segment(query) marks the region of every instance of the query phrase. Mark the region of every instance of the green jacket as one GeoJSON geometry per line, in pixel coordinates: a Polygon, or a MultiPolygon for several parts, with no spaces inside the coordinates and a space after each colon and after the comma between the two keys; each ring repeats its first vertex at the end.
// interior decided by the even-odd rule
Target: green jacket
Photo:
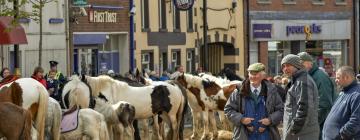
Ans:
{"type": "Polygon", "coordinates": [[[334,83],[326,73],[319,69],[316,63],[313,63],[313,65],[312,69],[308,72],[311,77],[312,77],[316,84],[318,89],[319,99],[318,116],[318,120],[319,124],[320,124],[324,123],[327,116],[331,109],[331,108],[335,101],[337,97],[335,91],[335,85],[334,83]]]}

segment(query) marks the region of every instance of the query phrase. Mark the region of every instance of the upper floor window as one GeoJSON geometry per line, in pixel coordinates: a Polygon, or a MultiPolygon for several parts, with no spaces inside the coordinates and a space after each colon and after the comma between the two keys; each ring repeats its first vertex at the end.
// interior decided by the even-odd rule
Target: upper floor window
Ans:
{"type": "Polygon", "coordinates": [[[148,28],[149,30],[149,0],[141,0],[141,26],[143,31],[147,30],[148,28]]]}
{"type": "Polygon", "coordinates": [[[166,12],[166,0],[159,0],[159,29],[166,29],[167,27],[166,12]]]}
{"type": "Polygon", "coordinates": [[[296,4],[296,0],[283,0],[283,3],[286,4],[296,4]]]}
{"type": "Polygon", "coordinates": [[[187,27],[188,29],[187,28],[188,32],[193,32],[193,9],[191,9],[187,11],[187,27]]]}
{"type": "Polygon", "coordinates": [[[270,4],[271,2],[271,0],[257,0],[257,3],[262,4],[270,4]]]}
{"type": "Polygon", "coordinates": [[[312,0],[312,3],[316,5],[324,5],[325,4],[324,0],[312,0]]]}
{"type": "Polygon", "coordinates": [[[173,14],[174,12],[173,17],[174,17],[173,20],[174,31],[179,32],[180,32],[180,11],[175,8],[175,6],[172,8],[174,9],[173,12],[174,10],[173,14]]]}
{"type": "Polygon", "coordinates": [[[346,5],[346,0],[336,0],[336,4],[339,5],[346,5]]]}

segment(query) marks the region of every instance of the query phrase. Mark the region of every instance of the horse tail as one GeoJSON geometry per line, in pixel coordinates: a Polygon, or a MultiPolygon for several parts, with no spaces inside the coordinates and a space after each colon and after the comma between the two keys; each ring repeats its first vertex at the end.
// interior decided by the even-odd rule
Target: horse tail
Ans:
{"type": "Polygon", "coordinates": [[[32,123],[32,117],[30,112],[26,110],[25,109],[23,113],[24,115],[24,126],[20,136],[20,139],[25,140],[30,140],[32,139],[31,135],[32,123]]]}
{"type": "Polygon", "coordinates": [[[36,117],[36,127],[39,133],[39,140],[43,140],[45,135],[44,136],[45,126],[45,121],[47,110],[48,104],[48,100],[49,96],[47,91],[46,91],[45,87],[42,87],[38,86],[39,96],[39,104],[38,111],[36,117]]]}
{"type": "Polygon", "coordinates": [[[180,89],[183,96],[183,99],[180,107],[184,107],[181,109],[180,108],[178,113],[181,113],[181,118],[179,126],[179,139],[182,140],[184,139],[183,133],[184,133],[185,117],[186,112],[187,114],[188,105],[187,107],[188,101],[187,96],[185,88],[184,88],[177,83],[177,85],[180,89]]]}
{"type": "MultiPolygon", "coordinates": [[[[70,94],[69,97],[69,101],[70,103],[69,108],[70,108],[75,105],[80,106],[82,108],[88,108],[90,103],[89,101],[89,97],[85,97],[85,94],[81,93],[81,90],[79,88],[75,88],[70,94]]],[[[91,96],[90,94],[89,96],[91,96]]]]}
{"type": "Polygon", "coordinates": [[[100,120],[100,129],[99,133],[100,131],[99,136],[100,140],[108,140],[110,139],[109,134],[108,128],[104,117],[105,116],[101,115],[100,120]]]}
{"type": "Polygon", "coordinates": [[[61,120],[62,114],[60,105],[55,102],[55,106],[54,106],[55,108],[53,116],[54,118],[52,126],[52,130],[51,130],[52,132],[53,140],[60,140],[60,130],[61,120]]]}

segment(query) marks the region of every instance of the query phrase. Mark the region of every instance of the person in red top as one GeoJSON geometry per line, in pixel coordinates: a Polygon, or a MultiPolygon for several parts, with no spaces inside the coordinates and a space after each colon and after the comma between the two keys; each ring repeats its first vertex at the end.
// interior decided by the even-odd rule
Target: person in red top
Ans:
{"type": "Polygon", "coordinates": [[[32,76],[30,77],[36,80],[42,84],[43,84],[46,89],[47,87],[46,79],[45,81],[43,74],[44,76],[44,71],[42,67],[39,66],[35,68],[32,76]]]}
{"type": "Polygon", "coordinates": [[[1,87],[6,84],[10,83],[20,78],[18,75],[12,75],[10,71],[10,69],[5,67],[5,68],[2,69],[0,73],[0,76],[3,78],[0,82],[0,87],[1,87]]]}

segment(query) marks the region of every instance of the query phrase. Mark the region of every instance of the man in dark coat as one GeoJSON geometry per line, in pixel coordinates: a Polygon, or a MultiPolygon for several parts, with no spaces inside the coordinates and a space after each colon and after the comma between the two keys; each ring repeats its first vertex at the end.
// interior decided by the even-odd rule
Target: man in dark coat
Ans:
{"type": "Polygon", "coordinates": [[[46,81],[50,82],[48,83],[53,83],[54,85],[54,89],[57,89],[56,92],[58,93],[52,93],[54,94],[53,96],[56,100],[60,101],[62,89],[66,82],[66,79],[63,74],[59,71],[57,69],[58,62],[56,61],[49,61],[50,65],[50,70],[45,76],[46,81]],[[49,76],[51,72],[52,73],[55,72],[55,76],[52,78],[49,76]],[[56,88],[55,87],[56,85],[56,88]]]}
{"type": "Polygon", "coordinates": [[[355,79],[355,73],[352,67],[348,66],[343,66],[338,69],[336,73],[336,81],[335,79],[336,84],[340,86],[342,90],[339,95],[339,96],[326,119],[323,129],[323,134],[322,136],[323,140],[360,140],[360,86],[355,79]]]}
{"type": "Polygon", "coordinates": [[[318,112],[317,113],[318,103],[318,93],[317,88],[315,83],[311,77],[304,68],[300,61],[300,57],[293,54],[289,54],[283,58],[281,62],[282,70],[285,74],[291,78],[290,82],[287,86],[287,92],[284,112],[283,127],[283,140],[317,140],[319,137],[318,112]]]}
{"type": "Polygon", "coordinates": [[[336,99],[335,86],[334,84],[327,74],[323,71],[319,69],[316,63],[314,63],[312,57],[306,52],[302,52],[297,55],[300,57],[301,61],[305,68],[316,83],[319,95],[318,119],[318,120],[320,127],[320,140],[321,138],[321,132],[326,118],[331,109],[332,106],[336,99]]]}
{"type": "Polygon", "coordinates": [[[256,63],[249,66],[248,70],[249,74],[249,78],[244,81],[242,86],[240,92],[234,92],[228,100],[225,106],[224,110],[226,115],[229,119],[234,125],[234,133],[233,140],[280,140],[280,135],[277,126],[282,120],[283,111],[283,103],[279,95],[275,86],[271,83],[264,79],[266,74],[264,65],[260,63],[256,63]]]}

